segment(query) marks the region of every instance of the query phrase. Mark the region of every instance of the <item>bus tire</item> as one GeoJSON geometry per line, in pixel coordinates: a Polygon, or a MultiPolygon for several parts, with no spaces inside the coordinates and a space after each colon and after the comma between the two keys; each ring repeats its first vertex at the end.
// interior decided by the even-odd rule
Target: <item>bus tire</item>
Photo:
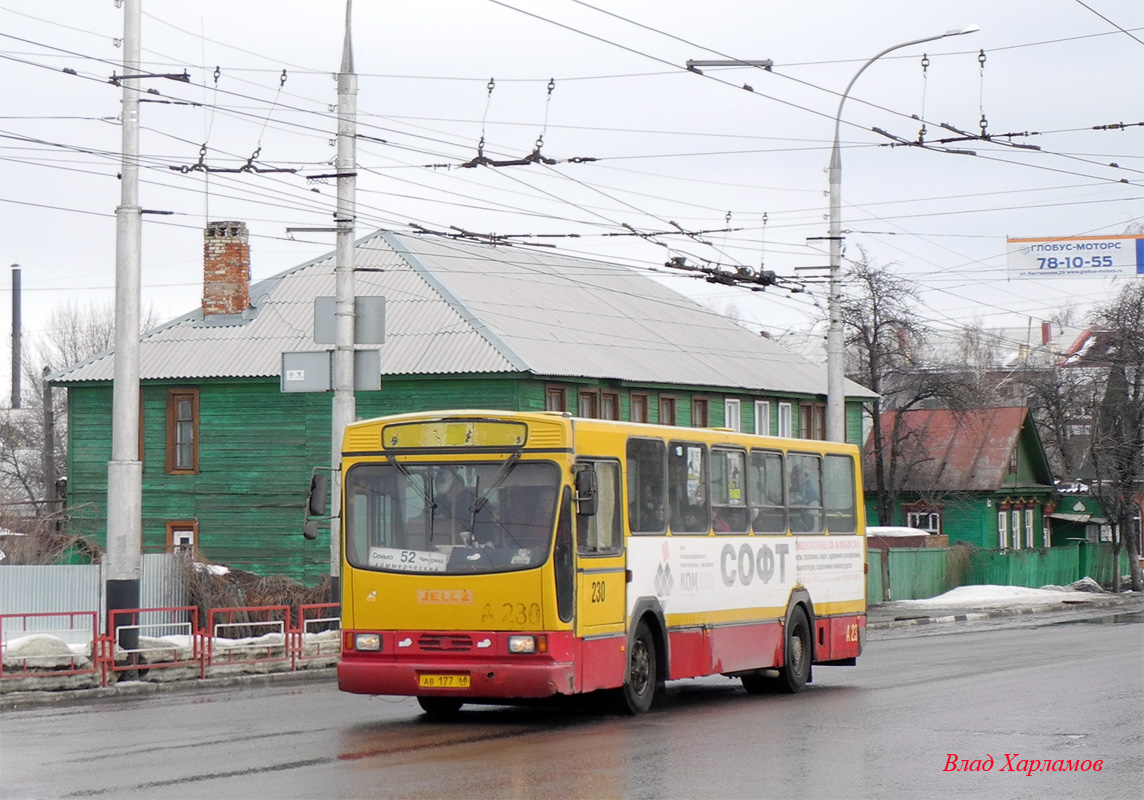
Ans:
{"type": "Polygon", "coordinates": [[[463,705],[463,701],[457,698],[437,696],[418,696],[417,701],[426,714],[432,716],[450,716],[455,714],[460,710],[463,705]]]}
{"type": "Polygon", "coordinates": [[[799,605],[792,610],[785,630],[784,665],[780,670],[776,686],[777,690],[782,693],[794,694],[802,691],[808,683],[813,655],[813,645],[808,617],[803,607],[799,605]]]}
{"type": "Polygon", "coordinates": [[[637,715],[645,713],[651,708],[658,689],[658,679],[656,643],[650,627],[644,620],[638,625],[630,647],[627,672],[623,687],[619,690],[620,698],[620,711],[630,715],[637,715]]]}

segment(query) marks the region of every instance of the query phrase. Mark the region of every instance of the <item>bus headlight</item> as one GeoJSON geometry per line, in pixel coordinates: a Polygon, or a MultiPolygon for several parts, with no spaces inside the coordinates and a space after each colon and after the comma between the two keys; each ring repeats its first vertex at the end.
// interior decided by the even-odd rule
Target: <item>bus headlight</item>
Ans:
{"type": "Polygon", "coordinates": [[[508,649],[510,654],[524,654],[547,653],[547,639],[546,635],[513,635],[508,637],[508,649]]]}
{"type": "Polygon", "coordinates": [[[357,633],[354,638],[354,649],[358,651],[379,651],[381,648],[381,635],[377,633],[357,633]]]}
{"type": "Polygon", "coordinates": [[[513,635],[508,638],[508,651],[513,654],[530,654],[538,652],[538,648],[537,637],[530,635],[513,635]]]}

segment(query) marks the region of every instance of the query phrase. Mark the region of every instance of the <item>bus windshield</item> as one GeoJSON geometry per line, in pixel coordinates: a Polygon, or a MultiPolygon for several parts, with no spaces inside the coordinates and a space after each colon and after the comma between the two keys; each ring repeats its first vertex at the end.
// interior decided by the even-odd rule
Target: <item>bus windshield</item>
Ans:
{"type": "Polygon", "coordinates": [[[448,574],[509,572],[537,567],[547,560],[554,531],[560,475],[557,465],[550,462],[520,462],[515,455],[501,462],[409,464],[392,459],[386,464],[359,464],[347,471],[345,521],[347,558],[353,566],[383,571],[448,574]]]}

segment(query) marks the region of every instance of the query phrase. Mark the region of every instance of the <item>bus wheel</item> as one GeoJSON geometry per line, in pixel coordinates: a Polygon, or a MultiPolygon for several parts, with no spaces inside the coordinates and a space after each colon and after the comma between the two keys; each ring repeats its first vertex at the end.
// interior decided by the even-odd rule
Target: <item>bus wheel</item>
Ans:
{"type": "Polygon", "coordinates": [[[457,713],[463,705],[463,701],[459,699],[449,697],[433,696],[418,696],[417,700],[424,712],[429,715],[434,716],[449,716],[457,713]]]}
{"type": "Polygon", "coordinates": [[[776,688],[783,693],[798,693],[804,689],[809,680],[812,656],[812,644],[809,621],[805,611],[801,606],[797,606],[791,614],[786,631],[784,658],[784,666],[780,669],[776,688]]]}
{"type": "Polygon", "coordinates": [[[647,622],[641,622],[638,626],[632,642],[629,657],[629,665],[624,685],[620,691],[621,697],[620,710],[627,714],[634,715],[645,713],[652,705],[657,689],[657,661],[655,641],[647,622]]]}

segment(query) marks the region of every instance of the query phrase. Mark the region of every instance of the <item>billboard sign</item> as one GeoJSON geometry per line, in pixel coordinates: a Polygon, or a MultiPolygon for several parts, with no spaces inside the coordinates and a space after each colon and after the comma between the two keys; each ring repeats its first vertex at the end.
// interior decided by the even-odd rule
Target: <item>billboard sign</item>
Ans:
{"type": "Polygon", "coordinates": [[[1046,238],[1007,238],[1007,259],[1009,279],[1022,278],[1093,277],[1144,275],[1144,235],[1115,235],[1109,236],[1052,237],[1046,238]]]}

